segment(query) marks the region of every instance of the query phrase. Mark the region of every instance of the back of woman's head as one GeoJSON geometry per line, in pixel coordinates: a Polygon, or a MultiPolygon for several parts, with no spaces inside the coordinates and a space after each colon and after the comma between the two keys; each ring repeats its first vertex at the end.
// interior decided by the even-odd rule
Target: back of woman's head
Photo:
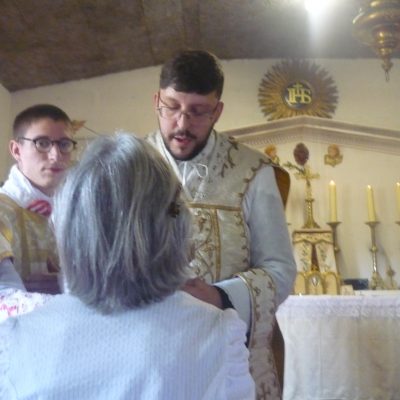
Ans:
{"type": "Polygon", "coordinates": [[[110,312],[137,307],[161,300],[178,289],[186,279],[188,260],[189,214],[185,206],[176,204],[180,184],[161,156],[146,141],[128,134],[118,134],[114,136],[99,138],[88,147],[81,161],[68,175],[65,184],[56,197],[54,215],[55,230],[61,265],[69,292],[102,312],[110,312]]]}

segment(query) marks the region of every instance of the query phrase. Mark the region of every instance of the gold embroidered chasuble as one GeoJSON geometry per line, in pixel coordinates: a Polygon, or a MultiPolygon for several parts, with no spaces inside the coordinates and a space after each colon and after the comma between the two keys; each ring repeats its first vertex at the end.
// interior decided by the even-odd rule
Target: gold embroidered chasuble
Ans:
{"type": "MultiPolygon", "coordinates": [[[[216,135],[214,149],[207,161],[208,176],[202,177],[198,176],[193,183],[185,186],[182,195],[185,199],[192,213],[194,222],[193,235],[195,257],[192,265],[197,275],[203,277],[209,284],[237,276],[244,281],[249,290],[252,312],[249,344],[250,352],[250,364],[252,375],[256,382],[258,399],[281,399],[280,391],[275,364],[270,345],[275,318],[275,286],[268,272],[256,266],[250,268],[249,232],[243,216],[242,202],[249,185],[259,169],[271,164],[270,160],[261,153],[255,157],[255,151],[238,143],[234,139],[221,135],[216,135]]],[[[160,135],[152,134],[148,139],[165,157],[165,149],[161,142],[160,135]]]]}
{"type": "Polygon", "coordinates": [[[46,217],[30,211],[21,207],[10,198],[4,194],[0,194],[0,261],[9,257],[13,259],[13,263],[16,270],[24,281],[32,274],[47,274],[59,271],[55,241],[46,217]]]}

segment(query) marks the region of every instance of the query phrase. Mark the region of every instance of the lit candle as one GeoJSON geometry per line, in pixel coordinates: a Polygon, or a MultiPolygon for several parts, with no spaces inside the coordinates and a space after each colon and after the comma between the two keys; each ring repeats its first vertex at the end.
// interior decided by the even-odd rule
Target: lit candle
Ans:
{"type": "Polygon", "coordinates": [[[336,185],[335,183],[332,179],[329,184],[329,202],[330,218],[330,222],[337,222],[337,214],[336,195],[336,185]]]}
{"type": "Polygon", "coordinates": [[[398,181],[396,184],[396,189],[397,205],[399,213],[400,216],[400,184],[398,181]]]}
{"type": "Polygon", "coordinates": [[[371,186],[369,184],[367,187],[367,200],[368,218],[368,222],[375,222],[376,220],[376,216],[374,203],[373,190],[371,186]]]}

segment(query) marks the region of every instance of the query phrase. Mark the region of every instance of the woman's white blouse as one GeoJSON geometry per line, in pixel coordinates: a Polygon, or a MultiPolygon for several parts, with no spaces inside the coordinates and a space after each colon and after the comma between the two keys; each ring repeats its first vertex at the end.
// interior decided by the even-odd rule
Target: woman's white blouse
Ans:
{"type": "Polygon", "coordinates": [[[248,351],[244,344],[246,327],[233,309],[222,311],[183,292],[178,292],[161,302],[142,308],[109,315],[100,314],[69,294],[55,296],[35,310],[27,314],[9,318],[0,324],[0,399],[9,400],[17,399],[70,400],[168,399],[185,400],[208,399],[213,400],[234,399],[243,400],[256,398],[254,384],[249,372],[248,351]]]}

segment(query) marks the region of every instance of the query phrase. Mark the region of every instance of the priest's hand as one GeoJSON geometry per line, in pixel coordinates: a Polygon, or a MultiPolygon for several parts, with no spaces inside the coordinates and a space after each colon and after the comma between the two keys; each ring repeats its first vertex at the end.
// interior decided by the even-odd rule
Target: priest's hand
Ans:
{"type": "Polygon", "coordinates": [[[195,297],[203,301],[213,305],[221,309],[222,309],[222,300],[219,291],[213,286],[205,282],[200,278],[195,278],[193,279],[189,279],[186,283],[181,289],[185,291],[195,297]]]}

